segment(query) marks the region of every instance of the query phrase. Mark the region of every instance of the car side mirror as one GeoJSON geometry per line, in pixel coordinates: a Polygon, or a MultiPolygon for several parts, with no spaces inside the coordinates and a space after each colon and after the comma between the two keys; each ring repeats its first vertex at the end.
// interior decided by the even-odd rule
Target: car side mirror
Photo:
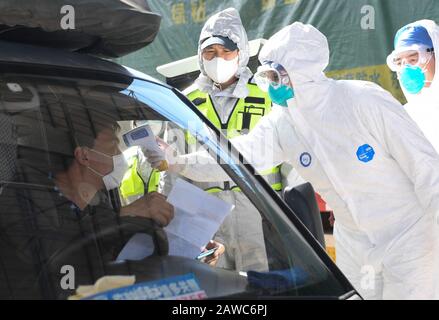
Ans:
{"type": "Polygon", "coordinates": [[[38,93],[36,89],[31,86],[16,83],[12,82],[0,82],[0,94],[3,100],[0,108],[10,113],[18,113],[24,111],[38,109],[40,105],[40,101],[38,93]]]}
{"type": "MultiPolygon", "coordinates": [[[[285,189],[284,194],[284,200],[289,206],[300,220],[313,235],[320,244],[325,247],[324,231],[320,212],[313,187],[309,182],[298,186],[285,189]]],[[[290,216],[287,217],[292,220],[290,216]]]]}

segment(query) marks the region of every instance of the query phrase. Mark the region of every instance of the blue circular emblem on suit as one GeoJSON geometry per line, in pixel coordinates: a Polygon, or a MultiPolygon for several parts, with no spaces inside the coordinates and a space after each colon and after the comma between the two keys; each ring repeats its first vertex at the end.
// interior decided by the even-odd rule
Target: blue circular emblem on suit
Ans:
{"type": "Polygon", "coordinates": [[[359,161],[366,163],[372,161],[375,155],[375,152],[373,148],[368,144],[366,144],[359,147],[356,154],[359,161]]]}
{"type": "Polygon", "coordinates": [[[310,166],[312,162],[312,158],[310,154],[307,152],[305,152],[300,155],[300,162],[304,167],[308,167],[310,166]]]}

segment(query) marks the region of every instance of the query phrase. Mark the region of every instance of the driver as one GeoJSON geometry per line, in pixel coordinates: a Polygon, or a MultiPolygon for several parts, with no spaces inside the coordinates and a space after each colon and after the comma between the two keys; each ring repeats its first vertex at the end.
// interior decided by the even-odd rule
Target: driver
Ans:
{"type": "MultiPolygon", "coordinates": [[[[117,132],[120,128],[116,122],[103,127],[92,143],[86,140],[77,142],[78,146],[74,149],[74,159],[66,171],[57,173],[55,177],[55,183],[57,187],[65,197],[71,201],[79,210],[83,210],[93,199],[96,195],[98,191],[103,189],[112,190],[119,187],[125,173],[128,169],[128,164],[123,154],[118,147],[119,143],[117,136],[117,132]]],[[[153,192],[145,195],[137,200],[126,206],[121,209],[120,216],[135,216],[149,218],[153,220],[162,226],[168,225],[174,214],[173,206],[167,202],[165,197],[157,192],[153,192]]]]}
{"type": "Polygon", "coordinates": [[[119,212],[113,188],[118,185],[119,174],[125,170],[124,161],[117,146],[118,142],[116,134],[119,129],[116,121],[105,121],[94,121],[95,135],[74,134],[76,145],[67,158],[55,152],[50,152],[50,168],[40,168],[48,154],[42,153],[33,146],[20,148],[20,157],[17,161],[17,178],[5,187],[1,195],[0,208],[2,212],[1,228],[5,230],[0,246],[1,253],[8,256],[7,263],[3,267],[9,278],[8,284],[11,297],[26,299],[64,299],[72,295],[79,285],[89,285],[104,276],[113,274],[120,275],[132,274],[128,263],[113,263],[123,247],[135,233],[145,233],[156,236],[156,253],[160,254],[163,250],[166,237],[161,229],[145,217],[153,219],[156,224],[167,225],[172,218],[174,209],[160,194],[150,194],[143,197],[125,211],[119,212]]]}

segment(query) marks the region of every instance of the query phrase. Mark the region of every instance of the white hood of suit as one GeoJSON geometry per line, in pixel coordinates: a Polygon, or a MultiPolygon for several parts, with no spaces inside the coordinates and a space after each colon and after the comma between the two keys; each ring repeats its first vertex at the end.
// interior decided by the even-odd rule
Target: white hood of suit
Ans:
{"type": "Polygon", "coordinates": [[[214,15],[207,20],[200,34],[198,49],[198,60],[201,73],[199,77],[195,82],[200,90],[210,93],[213,87],[213,82],[207,75],[204,68],[202,56],[201,45],[204,40],[213,36],[216,35],[227,37],[237,44],[239,51],[239,67],[236,76],[240,79],[235,90],[235,95],[241,97],[245,97],[249,94],[246,85],[248,81],[252,76],[251,70],[247,67],[249,60],[250,50],[247,35],[243,25],[238,11],[233,8],[228,8],[214,15]]]}
{"type": "Polygon", "coordinates": [[[318,30],[315,27],[298,22],[295,22],[279,31],[270,38],[261,50],[259,57],[261,63],[265,61],[274,61],[281,64],[287,71],[295,86],[304,83],[321,81],[326,79],[323,72],[329,62],[329,47],[326,37],[318,30]]]}
{"type": "Polygon", "coordinates": [[[326,37],[318,30],[315,27],[298,22],[296,22],[286,27],[285,27],[271,37],[264,46],[261,51],[259,57],[260,62],[273,61],[282,65],[288,73],[293,85],[295,96],[294,100],[299,108],[309,108],[322,106],[331,82],[323,72],[329,64],[329,47],[326,37]]]}

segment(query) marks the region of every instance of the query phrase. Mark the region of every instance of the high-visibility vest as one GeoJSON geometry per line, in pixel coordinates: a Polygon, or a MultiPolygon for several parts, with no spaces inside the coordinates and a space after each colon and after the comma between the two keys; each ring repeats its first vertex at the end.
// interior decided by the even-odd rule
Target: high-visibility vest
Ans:
{"type": "MultiPolygon", "coordinates": [[[[197,89],[186,95],[198,109],[202,113],[212,122],[215,127],[222,130],[228,139],[245,134],[254,128],[260,119],[271,111],[271,101],[268,94],[259,89],[256,84],[250,82],[246,85],[249,91],[249,97],[238,99],[226,123],[222,123],[209,95],[197,89]]],[[[260,173],[265,178],[275,191],[282,191],[282,183],[280,171],[280,166],[273,168],[260,173]]],[[[240,191],[240,188],[236,186],[231,186],[229,182],[213,183],[206,183],[197,183],[197,185],[206,191],[212,193],[220,192],[226,190],[240,191]]],[[[196,142],[194,137],[187,133],[186,138],[188,144],[193,144],[196,142]]]]}
{"type": "Polygon", "coordinates": [[[156,192],[160,181],[160,173],[157,169],[152,169],[147,183],[144,181],[138,172],[138,162],[139,160],[137,156],[133,156],[128,159],[129,168],[126,172],[123,178],[120,188],[120,194],[123,199],[123,203],[130,203],[136,200],[141,197],[147,193],[156,192]],[[146,186],[146,192],[144,191],[146,186]]]}

